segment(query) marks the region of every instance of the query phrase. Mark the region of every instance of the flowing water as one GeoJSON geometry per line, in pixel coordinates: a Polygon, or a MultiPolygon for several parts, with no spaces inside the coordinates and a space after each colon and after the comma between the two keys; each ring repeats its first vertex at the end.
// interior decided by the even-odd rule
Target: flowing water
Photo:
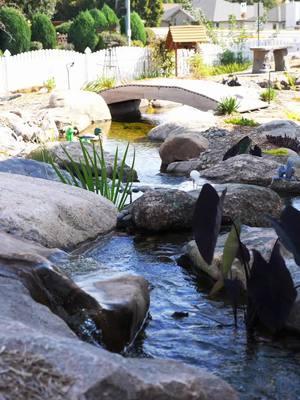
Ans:
{"type": "MultiPolygon", "coordinates": [[[[116,233],[99,243],[92,245],[84,254],[87,258],[98,261],[100,265],[89,272],[73,276],[78,284],[90,280],[99,280],[125,272],[142,275],[150,282],[152,287],[151,296],[150,317],[144,329],[139,335],[133,346],[127,350],[125,356],[138,357],[158,357],[178,360],[208,369],[232,384],[241,395],[241,399],[254,400],[272,399],[277,400],[300,400],[300,341],[294,337],[288,337],[274,339],[264,336],[258,336],[255,341],[248,341],[244,327],[242,310],[239,315],[239,329],[234,328],[231,307],[220,300],[212,301],[207,294],[207,277],[197,278],[189,271],[177,265],[176,260],[182,253],[183,246],[192,236],[188,233],[148,236],[138,235],[134,237],[121,233],[116,233]],[[188,312],[188,317],[178,319],[172,316],[175,311],[188,312]]],[[[124,149],[128,140],[133,143],[136,149],[136,168],[142,184],[169,186],[187,190],[193,186],[186,178],[175,178],[159,174],[160,159],[158,153],[158,145],[148,142],[144,134],[150,127],[142,124],[113,124],[103,146],[111,152],[117,146],[124,149]]]]}

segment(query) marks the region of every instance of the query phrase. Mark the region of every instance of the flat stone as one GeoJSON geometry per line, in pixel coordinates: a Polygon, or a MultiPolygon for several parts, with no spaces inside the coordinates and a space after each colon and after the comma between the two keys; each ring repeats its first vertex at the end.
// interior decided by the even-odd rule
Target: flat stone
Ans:
{"type": "Polygon", "coordinates": [[[10,232],[27,239],[35,241],[47,247],[72,248],[80,243],[106,233],[113,229],[116,224],[117,211],[115,206],[109,201],[100,195],[72,186],[52,181],[24,176],[4,173],[0,173],[0,231],[10,232]]]}

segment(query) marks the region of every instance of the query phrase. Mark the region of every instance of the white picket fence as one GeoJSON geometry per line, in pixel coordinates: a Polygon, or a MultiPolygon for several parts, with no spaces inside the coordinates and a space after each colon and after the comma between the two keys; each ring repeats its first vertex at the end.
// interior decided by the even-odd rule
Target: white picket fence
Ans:
{"type": "Polygon", "coordinates": [[[121,81],[132,80],[138,78],[147,71],[149,60],[149,50],[146,48],[132,47],[118,47],[111,50],[103,50],[92,53],[88,48],[84,54],[73,51],[59,50],[42,50],[23,53],[12,56],[6,53],[4,57],[0,57],[0,93],[4,93],[34,86],[41,85],[50,78],[54,78],[56,83],[56,87],[60,89],[65,89],[69,87],[76,89],[83,87],[86,83],[102,76],[114,76],[121,81]]]}
{"type": "MultiPolygon", "coordinates": [[[[42,50],[23,53],[13,56],[6,52],[4,56],[0,58],[0,94],[41,85],[50,78],[54,78],[58,89],[65,89],[69,87],[73,89],[80,89],[88,82],[102,76],[113,76],[119,81],[129,81],[147,75],[152,69],[150,52],[149,48],[129,47],[119,47],[111,49],[103,50],[92,53],[88,48],[84,54],[73,51],[59,50],[42,50]]],[[[300,34],[291,37],[273,38],[264,39],[260,41],[260,46],[289,46],[289,56],[295,55],[300,56],[300,34]]],[[[207,44],[201,44],[201,51],[205,63],[211,65],[217,64],[220,55],[225,49],[219,45],[207,44]]],[[[178,76],[183,77],[189,75],[190,70],[189,59],[195,52],[183,49],[178,51],[178,76]]],[[[243,48],[244,58],[252,59],[251,47],[257,47],[257,39],[248,39],[243,48]]],[[[233,47],[230,49],[237,53],[240,49],[233,47]]]]}

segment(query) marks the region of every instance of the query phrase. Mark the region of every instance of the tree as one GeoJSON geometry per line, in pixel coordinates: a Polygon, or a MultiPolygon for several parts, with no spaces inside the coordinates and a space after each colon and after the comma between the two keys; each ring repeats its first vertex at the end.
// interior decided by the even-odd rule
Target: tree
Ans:
{"type": "Polygon", "coordinates": [[[81,11],[75,19],[72,24],[70,28],[69,35],[69,40],[74,44],[75,50],[82,52],[88,47],[92,50],[94,50],[98,42],[98,38],[96,33],[94,20],[89,11],[81,11]]]}
{"type": "Polygon", "coordinates": [[[32,40],[42,43],[44,49],[52,49],[56,47],[56,31],[50,19],[46,14],[38,13],[33,16],[31,31],[32,29],[32,40]]]}
{"type": "Polygon", "coordinates": [[[3,26],[0,29],[0,48],[3,52],[7,49],[13,54],[17,54],[21,52],[25,52],[30,49],[31,31],[28,23],[24,16],[20,11],[15,8],[5,6],[0,8],[0,26],[3,26]]]}
{"type": "MultiPolygon", "coordinates": [[[[136,40],[140,41],[144,44],[146,44],[147,37],[143,21],[142,20],[139,15],[135,12],[134,12],[132,13],[131,14],[131,34],[132,40],[136,40]]],[[[120,22],[121,30],[121,31],[124,35],[126,32],[126,18],[123,16],[120,22]]]]}
{"type": "Polygon", "coordinates": [[[108,26],[108,23],[104,13],[99,10],[95,8],[89,11],[94,20],[95,24],[95,28],[97,32],[101,32],[107,30],[108,26]]]}
{"type": "Polygon", "coordinates": [[[148,26],[155,27],[160,25],[160,20],[163,13],[163,11],[162,0],[147,0],[148,8],[149,11],[146,20],[146,25],[148,26]]]}
{"type": "Polygon", "coordinates": [[[106,4],[105,3],[101,10],[104,15],[106,18],[108,25],[108,29],[111,31],[115,31],[119,24],[119,20],[116,14],[113,10],[112,8],[111,8],[106,4]]]}
{"type": "Polygon", "coordinates": [[[9,1],[12,5],[12,7],[16,4],[24,14],[30,18],[32,18],[35,13],[42,13],[47,15],[50,17],[52,17],[55,11],[57,0],[19,0],[17,1],[13,0],[9,0],[9,1]]]}

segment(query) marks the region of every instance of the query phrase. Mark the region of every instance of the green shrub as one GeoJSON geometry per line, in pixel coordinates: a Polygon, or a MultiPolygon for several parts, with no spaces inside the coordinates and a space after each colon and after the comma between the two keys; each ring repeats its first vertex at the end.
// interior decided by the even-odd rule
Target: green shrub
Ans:
{"type": "Polygon", "coordinates": [[[236,98],[234,97],[227,97],[223,99],[222,99],[220,103],[218,104],[217,111],[220,115],[229,115],[233,113],[238,111],[239,104],[236,98]]]}
{"type": "MultiPolygon", "coordinates": [[[[117,147],[114,157],[112,176],[111,181],[107,175],[107,167],[101,140],[99,140],[99,146],[93,143],[91,152],[85,144],[80,141],[82,155],[80,165],[74,160],[67,150],[63,146],[62,148],[68,159],[64,164],[64,168],[69,172],[71,178],[64,176],[59,169],[50,154],[46,150],[43,159],[48,160],[54,169],[61,182],[67,184],[85,189],[101,195],[113,202],[117,207],[120,212],[123,209],[127,202],[129,196],[131,196],[131,191],[133,180],[133,176],[128,176],[125,171],[126,165],[126,161],[129,147],[129,143],[119,164],[119,153],[117,147]],[[126,183],[122,184],[123,179],[126,175],[126,183]]],[[[132,172],[134,168],[135,154],[131,166],[132,172]]]]}
{"type": "Polygon", "coordinates": [[[238,72],[244,71],[248,69],[252,64],[251,62],[245,62],[241,63],[235,63],[224,65],[220,65],[212,67],[211,68],[211,75],[215,75],[232,74],[238,72]]]}
{"type": "Polygon", "coordinates": [[[146,28],[145,28],[147,40],[146,39],[146,44],[148,45],[155,41],[156,37],[156,36],[152,29],[148,27],[146,28]]]}
{"type": "Polygon", "coordinates": [[[285,72],[285,74],[284,74],[287,80],[289,87],[290,85],[291,90],[296,90],[296,84],[297,78],[296,76],[289,73],[290,72],[285,72]]]}
{"type": "Polygon", "coordinates": [[[33,51],[38,50],[42,50],[43,48],[43,44],[41,42],[37,41],[32,41],[30,44],[30,50],[33,51]]]}
{"type": "Polygon", "coordinates": [[[274,149],[264,150],[263,153],[274,156],[288,156],[289,152],[288,154],[288,149],[282,148],[276,148],[278,149],[274,149]]]}
{"type": "Polygon", "coordinates": [[[276,99],[277,95],[276,91],[272,88],[269,88],[265,90],[260,94],[260,99],[263,101],[268,102],[272,101],[276,99]]]}
{"type": "Polygon", "coordinates": [[[84,90],[90,91],[98,93],[100,91],[105,89],[109,89],[115,87],[116,83],[116,82],[115,78],[104,77],[100,77],[102,78],[99,78],[94,81],[88,83],[84,88],[84,90]]]}
{"type": "Polygon", "coordinates": [[[7,48],[12,54],[16,54],[30,50],[31,38],[31,32],[30,27],[25,18],[23,14],[18,10],[14,8],[5,6],[0,8],[0,22],[5,28],[5,30],[0,29],[0,49],[4,52],[7,48]]]}
{"type": "Polygon", "coordinates": [[[95,24],[95,28],[97,32],[102,32],[108,29],[108,23],[104,13],[99,10],[95,8],[96,9],[89,10],[90,13],[94,20],[95,24]]]}
{"type": "Polygon", "coordinates": [[[242,52],[240,52],[236,53],[228,49],[222,53],[220,54],[219,59],[221,65],[238,64],[242,64],[249,60],[244,59],[242,52]]]}
{"type": "Polygon", "coordinates": [[[112,8],[111,8],[106,4],[105,3],[101,10],[107,20],[108,26],[109,31],[115,31],[119,25],[119,20],[112,8]]]}
{"type": "Polygon", "coordinates": [[[42,43],[44,49],[52,49],[56,47],[56,31],[50,19],[47,15],[40,13],[33,15],[32,26],[31,25],[32,33],[32,40],[37,41],[42,43]]]}
{"type": "Polygon", "coordinates": [[[226,119],[225,119],[224,123],[230,124],[242,126],[246,126],[255,127],[259,125],[259,124],[252,119],[250,119],[243,117],[234,117],[226,119]]]}
{"type": "Polygon", "coordinates": [[[55,89],[56,85],[55,78],[53,77],[51,78],[50,78],[46,81],[44,83],[44,87],[47,88],[48,92],[50,92],[55,89]]]}
{"type": "Polygon", "coordinates": [[[232,64],[236,62],[236,58],[235,53],[230,50],[226,49],[223,53],[221,53],[219,57],[219,61],[221,65],[225,65],[232,64]]]}
{"type": "Polygon", "coordinates": [[[94,20],[89,11],[81,11],[77,16],[73,22],[70,28],[69,33],[69,41],[73,43],[76,50],[83,53],[88,46],[92,50],[94,50],[97,44],[98,40],[94,24],[94,20]]]}
{"type": "Polygon", "coordinates": [[[131,44],[133,45],[131,46],[140,47],[144,47],[144,43],[139,40],[133,40],[131,44]]]}
{"type": "Polygon", "coordinates": [[[56,32],[62,34],[68,34],[71,26],[72,25],[72,21],[67,21],[57,26],[56,27],[56,32]]]}
{"type": "Polygon", "coordinates": [[[201,79],[210,75],[211,71],[210,67],[204,64],[203,57],[199,54],[195,54],[190,58],[189,62],[190,68],[192,75],[195,79],[201,79]]]}
{"type": "Polygon", "coordinates": [[[114,32],[103,32],[99,35],[97,47],[96,49],[99,50],[104,49],[108,47],[113,47],[126,46],[127,42],[127,41],[126,37],[118,33],[114,32]]]}
{"type": "Polygon", "coordinates": [[[288,119],[295,121],[300,122],[300,114],[295,112],[290,111],[286,111],[285,113],[288,119]]]}
{"type": "MultiPolygon", "coordinates": [[[[139,15],[135,12],[134,11],[131,15],[131,36],[132,40],[137,41],[141,41],[145,46],[147,39],[147,37],[143,21],[142,20],[139,15]]],[[[120,21],[121,33],[126,34],[126,17],[122,17],[120,21]]]]}

